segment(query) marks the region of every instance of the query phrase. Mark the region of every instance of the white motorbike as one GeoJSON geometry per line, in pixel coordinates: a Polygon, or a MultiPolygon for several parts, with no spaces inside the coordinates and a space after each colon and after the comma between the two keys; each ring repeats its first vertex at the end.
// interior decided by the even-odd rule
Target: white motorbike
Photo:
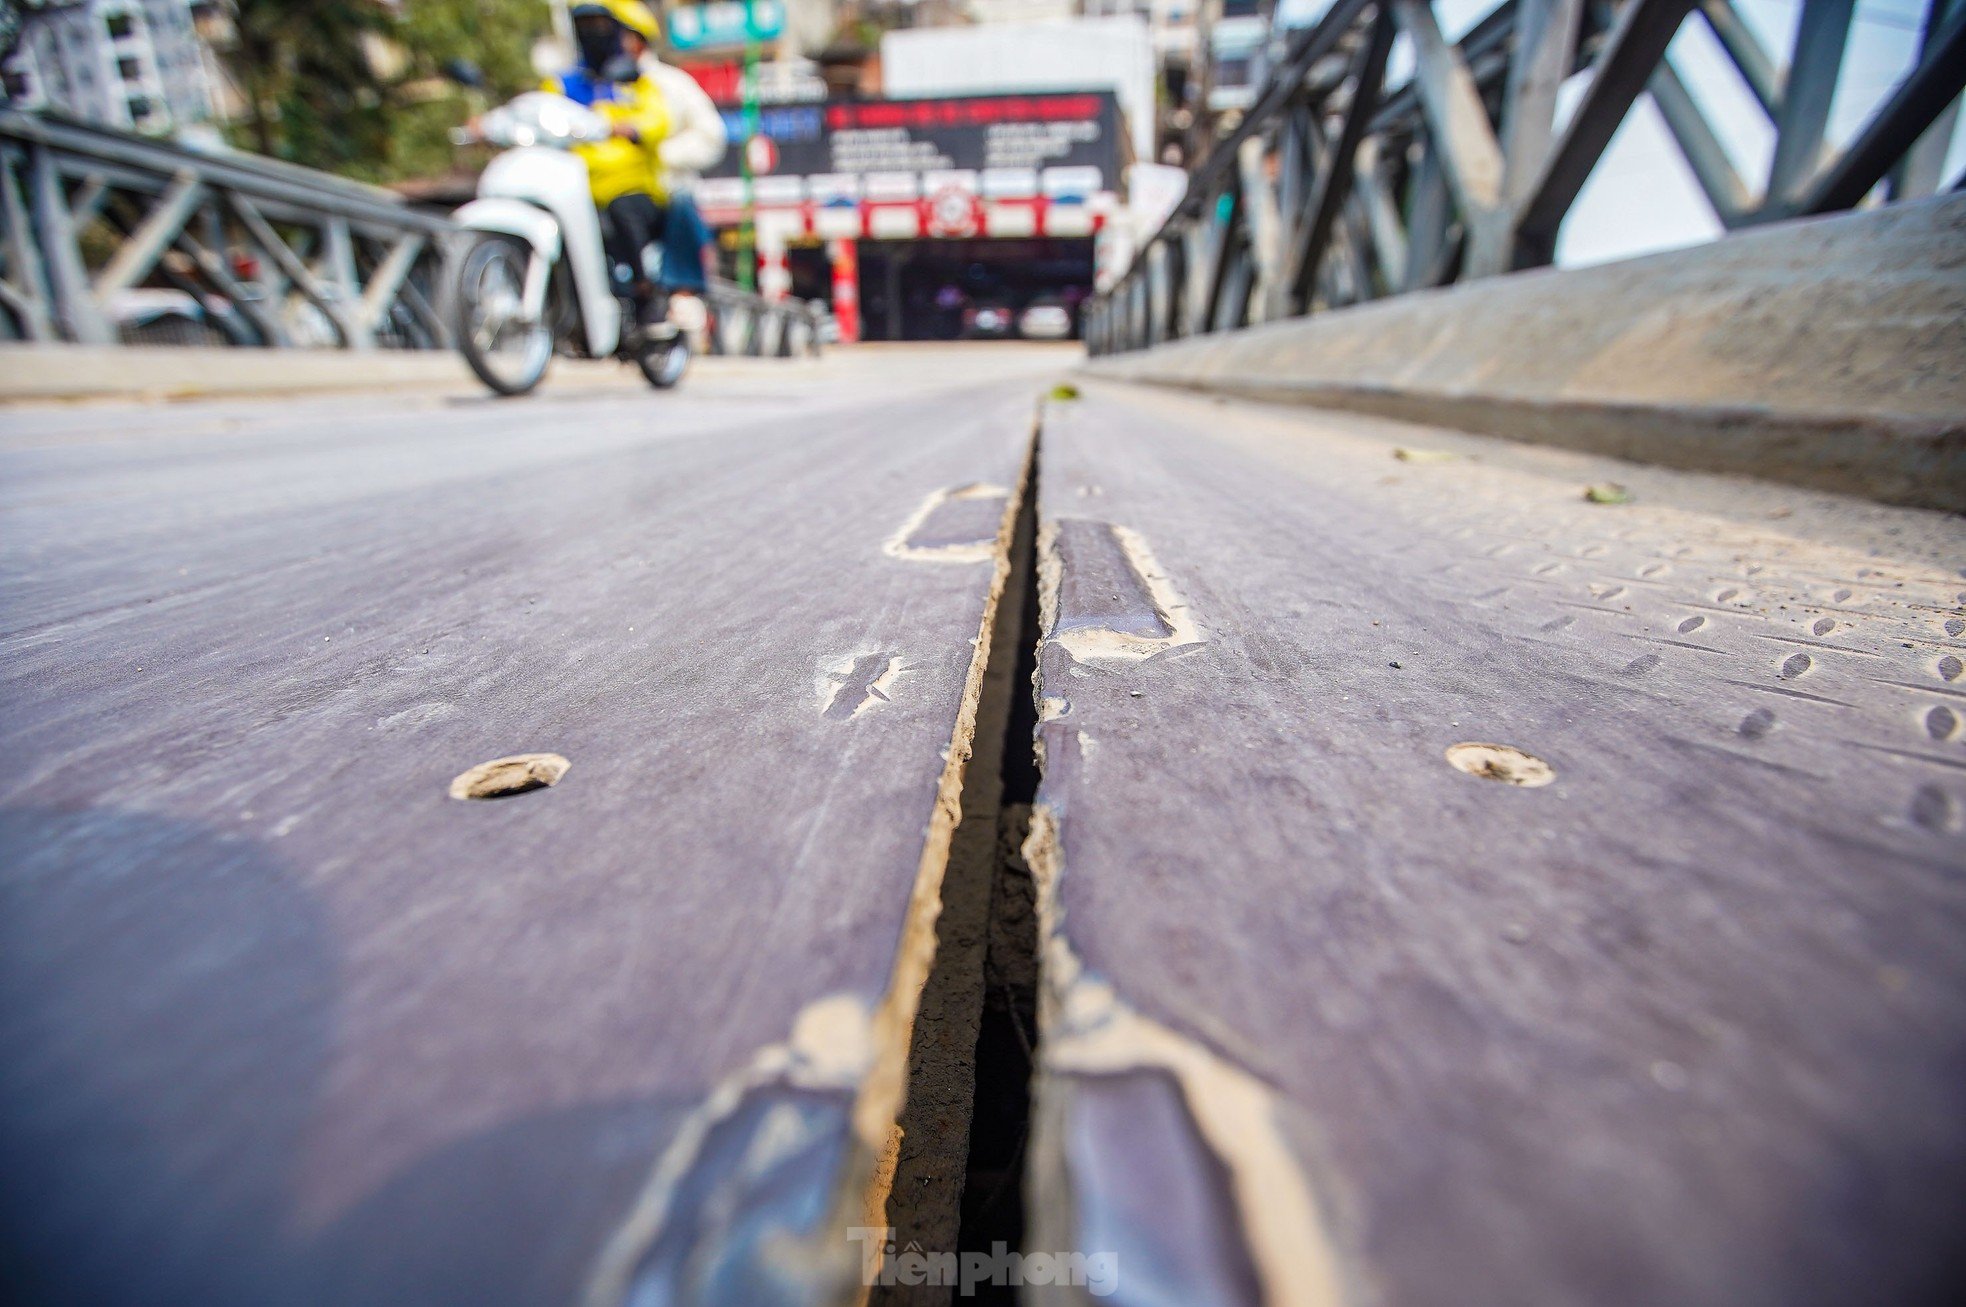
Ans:
{"type": "Polygon", "coordinates": [[[659,249],[644,250],[641,270],[615,269],[604,247],[600,215],[590,195],[587,167],[571,147],[607,139],[611,128],[602,116],[568,98],[534,91],[486,114],[473,133],[457,133],[459,141],[479,140],[504,147],[481,175],[477,198],[457,211],[456,220],[474,235],[455,263],[454,297],[458,347],[483,383],[502,395],[525,395],[541,382],[555,352],[592,359],[618,356],[637,365],[651,385],[665,390],[679,383],[691,360],[687,336],[671,321],[638,327],[628,281],[637,271],[660,286],[659,249]]]}

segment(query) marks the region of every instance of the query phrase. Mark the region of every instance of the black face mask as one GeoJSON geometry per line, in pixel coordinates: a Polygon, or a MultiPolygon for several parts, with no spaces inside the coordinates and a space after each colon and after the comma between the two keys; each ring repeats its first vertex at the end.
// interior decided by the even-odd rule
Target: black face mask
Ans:
{"type": "Polygon", "coordinates": [[[582,65],[600,77],[610,77],[610,66],[626,58],[619,27],[610,20],[583,21],[577,23],[576,31],[582,65]]]}

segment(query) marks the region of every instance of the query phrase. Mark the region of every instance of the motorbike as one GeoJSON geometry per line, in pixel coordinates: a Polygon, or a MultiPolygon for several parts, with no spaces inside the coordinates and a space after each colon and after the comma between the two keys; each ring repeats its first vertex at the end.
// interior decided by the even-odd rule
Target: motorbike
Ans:
{"type": "Polygon", "coordinates": [[[455,263],[453,290],[457,342],[472,371],[492,390],[507,397],[525,394],[539,386],[555,353],[587,358],[617,357],[635,364],[653,387],[666,390],[680,382],[691,360],[687,335],[669,318],[656,247],[643,252],[642,274],[657,286],[658,322],[638,325],[632,286],[637,270],[617,266],[605,250],[600,215],[590,195],[586,163],[571,151],[575,145],[605,140],[611,130],[605,118],[573,100],[548,92],[530,92],[485,115],[473,128],[453,134],[461,142],[479,141],[502,147],[480,177],[476,198],[458,211],[454,218],[471,235],[455,263]]]}

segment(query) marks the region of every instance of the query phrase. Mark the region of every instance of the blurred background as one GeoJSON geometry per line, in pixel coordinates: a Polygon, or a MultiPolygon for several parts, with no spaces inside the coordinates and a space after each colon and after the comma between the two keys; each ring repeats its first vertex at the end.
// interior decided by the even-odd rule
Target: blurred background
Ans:
{"type": "MultiPolygon", "coordinates": [[[[683,178],[713,230],[722,274],[736,284],[828,306],[840,340],[1062,339],[1077,334],[1084,301],[1121,272],[1182,196],[1187,171],[1249,107],[1292,36],[1320,19],[1331,0],[724,0],[662,4],[662,60],[694,77],[721,113],[730,148],[703,176],[683,178]]],[[[445,211],[467,201],[488,152],[452,144],[452,128],[572,62],[565,0],[0,0],[6,95],[14,105],[214,150],[239,150],[390,187],[415,205],[445,211]]],[[[1625,123],[1562,229],[1558,265],[1577,266],[1701,242],[1722,229],[1648,95],[1625,123]]],[[[1826,136],[1845,142],[1917,57],[1924,9],[1916,0],[1859,0],[1826,136]]],[[[1773,133],[1707,25],[1686,23],[1671,49],[1685,82],[1747,174],[1766,169],[1773,133]]],[[[1733,9],[1771,51],[1791,48],[1801,0],[1740,0],[1733,9]]],[[[1458,40],[1496,7],[1495,0],[1446,0],[1436,6],[1445,37],[1458,40]]],[[[1413,62],[1403,34],[1389,62],[1389,86],[1411,77],[1413,62]]],[[[1966,151],[1952,141],[1945,174],[1958,176],[1966,151]]],[[[1580,88],[1570,84],[1557,105],[1560,118],[1580,88]]]]}

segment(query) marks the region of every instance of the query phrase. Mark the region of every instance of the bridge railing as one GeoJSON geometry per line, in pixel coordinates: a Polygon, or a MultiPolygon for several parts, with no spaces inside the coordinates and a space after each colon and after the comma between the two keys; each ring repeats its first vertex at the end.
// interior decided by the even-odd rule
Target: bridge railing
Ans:
{"type": "Polygon", "coordinates": [[[333,345],[351,349],[447,347],[450,333],[439,307],[443,251],[453,225],[442,216],[416,210],[386,190],[249,155],[205,152],[48,114],[0,113],[0,220],[5,223],[0,303],[20,338],[116,344],[118,296],[137,287],[164,283],[207,305],[216,297],[227,309],[215,319],[236,343],[272,346],[333,345]]]}
{"type": "Polygon", "coordinates": [[[727,281],[713,278],[705,297],[709,313],[707,352],[714,355],[743,355],[755,357],[789,357],[820,354],[824,342],[825,328],[832,315],[823,303],[793,299],[775,300],[744,290],[727,281]]]}
{"type": "MultiPolygon", "coordinates": [[[[278,347],[442,349],[452,343],[444,292],[444,266],[462,231],[443,214],[414,208],[390,191],[249,154],[197,150],[51,114],[0,111],[0,338],[114,345],[129,291],[174,288],[195,305],[215,343],[278,347]]],[[[771,301],[719,281],[705,296],[711,319],[710,352],[785,357],[819,349],[826,311],[800,301],[771,301]]]]}
{"type": "Polygon", "coordinates": [[[1839,151],[1827,147],[1826,134],[1854,12],[1852,0],[1805,0],[1787,63],[1772,55],[1729,0],[1507,0],[1453,44],[1444,38],[1430,0],[1334,0],[1322,20],[1297,35],[1248,114],[1192,172],[1184,199],[1160,230],[1145,241],[1127,272],[1088,307],[1084,332],[1092,354],[1110,353],[1551,263],[1560,226],[1614,135],[1646,91],[1724,228],[1853,208],[1877,191],[1885,200],[1930,195],[1938,188],[1966,73],[1966,0],[1925,0],[1914,65],[1839,151]],[[1737,165],[1739,140],[1691,92],[1669,44],[1693,14],[1741,81],[1774,141],[1767,171],[1751,183],[1737,165]],[[1558,126],[1558,87],[1586,69],[1591,75],[1573,112],[1558,126]],[[1388,65],[1401,35],[1413,54],[1411,78],[1389,87],[1388,65]]]}

